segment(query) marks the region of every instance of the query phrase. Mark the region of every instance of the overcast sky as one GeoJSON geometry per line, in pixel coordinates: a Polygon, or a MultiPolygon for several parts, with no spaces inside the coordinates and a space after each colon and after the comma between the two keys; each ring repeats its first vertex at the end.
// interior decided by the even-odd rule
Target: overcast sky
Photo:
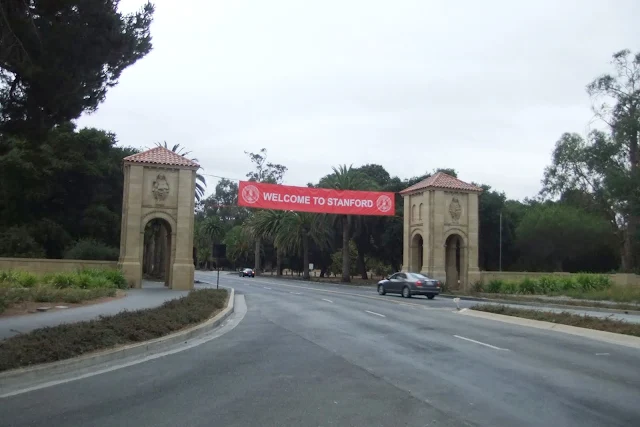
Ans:
{"type": "MultiPolygon", "coordinates": [[[[154,51],[124,72],[117,87],[111,89],[97,112],[79,119],[80,126],[92,126],[115,132],[121,145],[151,148],[157,140],[181,144],[190,149],[208,174],[242,179],[251,166],[245,151],[268,150],[269,160],[289,167],[284,183],[303,186],[331,172],[331,165],[381,163],[391,174],[405,178],[441,167],[456,168],[461,179],[487,184],[516,199],[535,195],[557,138],[566,130],[585,134],[594,124],[585,85],[598,75],[610,70],[611,53],[626,48],[640,50],[640,0],[475,1],[415,0],[156,0],[155,20],[152,27],[154,51]]],[[[121,11],[138,10],[144,0],[122,0],[121,11]]],[[[217,180],[208,176],[209,192],[213,191],[217,180]]]]}

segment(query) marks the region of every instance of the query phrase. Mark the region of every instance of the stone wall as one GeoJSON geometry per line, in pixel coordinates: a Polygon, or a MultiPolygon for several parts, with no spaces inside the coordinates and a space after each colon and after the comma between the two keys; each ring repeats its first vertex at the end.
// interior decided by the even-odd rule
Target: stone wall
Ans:
{"type": "Polygon", "coordinates": [[[74,260],[23,258],[0,258],[0,270],[11,270],[28,271],[37,274],[41,274],[63,272],[71,272],[83,269],[117,269],[117,261],[74,260]]]}
{"type": "MultiPolygon", "coordinates": [[[[505,272],[483,271],[480,273],[481,281],[485,284],[496,279],[515,282],[524,280],[526,278],[534,279],[546,276],[574,276],[578,274],[566,273],[556,273],[534,272],[505,272]]],[[[630,274],[608,274],[613,283],[624,286],[640,286],[640,275],[630,274]]]]}

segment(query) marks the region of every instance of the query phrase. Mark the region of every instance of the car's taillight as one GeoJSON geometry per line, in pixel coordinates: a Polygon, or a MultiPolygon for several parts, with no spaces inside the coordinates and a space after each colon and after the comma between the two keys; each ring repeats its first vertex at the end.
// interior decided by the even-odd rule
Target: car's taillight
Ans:
{"type": "Polygon", "coordinates": [[[422,287],[422,283],[421,281],[417,281],[416,284],[416,286],[421,287],[422,287]]]}

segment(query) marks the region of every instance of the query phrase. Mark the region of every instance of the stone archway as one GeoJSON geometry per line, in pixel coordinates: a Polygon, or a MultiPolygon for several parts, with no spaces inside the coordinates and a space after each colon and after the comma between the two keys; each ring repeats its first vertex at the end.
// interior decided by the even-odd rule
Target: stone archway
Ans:
{"type": "Polygon", "coordinates": [[[143,227],[142,264],[142,277],[146,279],[154,280],[162,280],[166,286],[170,286],[171,282],[171,269],[174,259],[172,231],[170,223],[166,220],[158,217],[154,217],[146,222],[143,227]]]}
{"type": "Polygon", "coordinates": [[[449,289],[457,289],[464,288],[466,279],[465,270],[466,261],[464,252],[465,248],[463,239],[459,234],[453,233],[447,237],[445,244],[445,270],[446,276],[445,283],[449,289]]]}
{"type": "Polygon", "coordinates": [[[413,236],[411,243],[411,248],[410,271],[413,272],[419,273],[422,271],[424,254],[424,242],[421,234],[417,233],[413,236]]]}
{"type": "Polygon", "coordinates": [[[191,290],[194,285],[193,238],[196,172],[199,168],[198,164],[163,147],[157,147],[150,150],[124,158],[124,183],[120,254],[119,264],[131,288],[140,288],[142,284],[144,253],[144,229],[151,220],[161,220],[165,225],[167,244],[166,258],[165,282],[171,289],[182,290],[191,290]]]}

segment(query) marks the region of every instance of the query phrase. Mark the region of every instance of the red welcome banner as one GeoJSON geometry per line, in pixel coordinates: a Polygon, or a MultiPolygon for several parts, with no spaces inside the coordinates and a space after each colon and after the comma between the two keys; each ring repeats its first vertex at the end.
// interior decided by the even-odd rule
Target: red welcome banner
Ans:
{"type": "Polygon", "coordinates": [[[239,185],[238,204],[242,206],[265,209],[298,211],[332,214],[363,215],[391,216],[395,214],[395,202],[394,193],[388,192],[358,191],[300,187],[261,183],[255,182],[240,181],[239,185]]]}

